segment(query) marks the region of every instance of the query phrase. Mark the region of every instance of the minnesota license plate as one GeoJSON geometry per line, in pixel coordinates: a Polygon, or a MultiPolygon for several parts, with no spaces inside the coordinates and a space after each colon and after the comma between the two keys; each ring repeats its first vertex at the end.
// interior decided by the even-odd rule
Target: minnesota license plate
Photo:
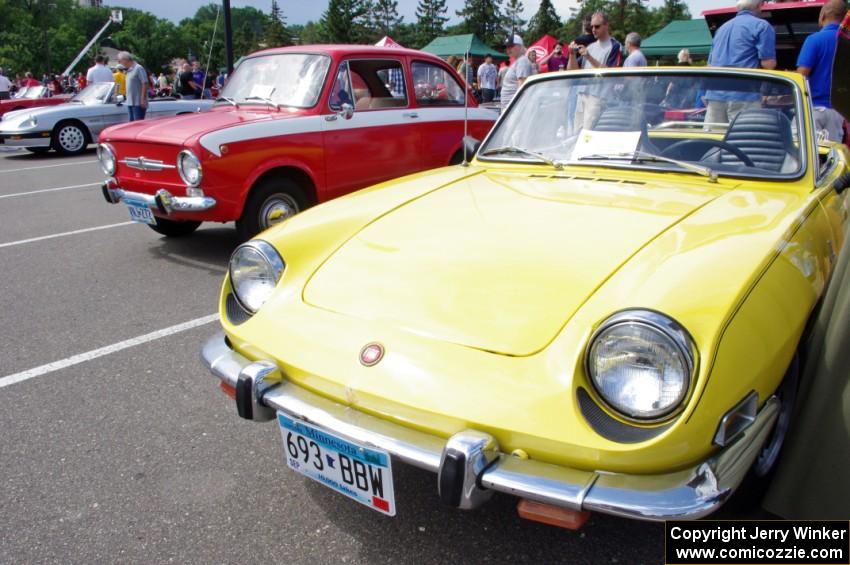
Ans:
{"type": "Polygon", "coordinates": [[[156,221],[150,209],[146,204],[132,200],[124,200],[128,208],[130,218],[132,221],[146,224],[155,225],[156,221]]]}
{"type": "Polygon", "coordinates": [[[282,435],[285,457],[288,467],[379,512],[391,516],[396,515],[390,457],[387,452],[355,443],[313,426],[291,418],[279,412],[278,421],[282,435]]]}

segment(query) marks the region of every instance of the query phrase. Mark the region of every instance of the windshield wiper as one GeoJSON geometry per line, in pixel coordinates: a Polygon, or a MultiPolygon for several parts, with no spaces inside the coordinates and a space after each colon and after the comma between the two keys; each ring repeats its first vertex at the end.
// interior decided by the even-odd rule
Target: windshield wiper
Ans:
{"type": "Polygon", "coordinates": [[[279,105],[268,97],[254,96],[250,96],[243,99],[246,101],[249,100],[258,100],[263,101],[272,106],[279,111],[280,107],[279,105]]]}
{"type": "Polygon", "coordinates": [[[634,162],[662,162],[674,164],[682,168],[707,177],[710,182],[717,182],[718,173],[712,169],[708,167],[657,155],[642,151],[625,152],[606,154],[594,154],[581,157],[577,160],[627,159],[634,162]]]}
{"type": "Polygon", "coordinates": [[[479,155],[484,156],[508,153],[516,153],[532,157],[557,169],[563,168],[563,164],[555,161],[542,154],[515,146],[501,146],[484,151],[479,155]]]}
{"type": "Polygon", "coordinates": [[[224,101],[225,101],[233,105],[233,106],[238,108],[238,105],[236,101],[232,98],[221,96],[217,98],[216,98],[215,102],[224,101]]]}

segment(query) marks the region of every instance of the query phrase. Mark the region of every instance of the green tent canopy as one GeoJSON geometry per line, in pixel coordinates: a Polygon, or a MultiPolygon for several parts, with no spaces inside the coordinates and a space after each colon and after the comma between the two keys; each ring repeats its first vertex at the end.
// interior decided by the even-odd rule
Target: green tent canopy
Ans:
{"type": "Polygon", "coordinates": [[[423,51],[434,54],[443,58],[453,55],[463,57],[467,52],[472,57],[483,57],[489,54],[495,59],[508,59],[507,54],[494,50],[488,46],[473,34],[462,34],[464,35],[443,36],[437,37],[422,49],[423,51]]]}
{"type": "Polygon", "coordinates": [[[642,41],[641,50],[645,55],[658,57],[667,56],[675,57],[681,49],[687,48],[692,56],[697,55],[707,56],[711,48],[712,40],[711,34],[704,19],[693,19],[691,20],[681,20],[673,21],[656,33],[642,41]]]}

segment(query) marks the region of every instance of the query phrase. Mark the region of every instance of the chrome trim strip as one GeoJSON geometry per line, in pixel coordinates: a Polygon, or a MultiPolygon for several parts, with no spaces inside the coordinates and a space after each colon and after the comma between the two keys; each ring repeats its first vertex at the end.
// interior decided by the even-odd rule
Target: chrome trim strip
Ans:
{"type": "Polygon", "coordinates": [[[176,169],[175,165],[167,164],[160,160],[149,159],[143,156],[139,157],[126,157],[118,162],[132,168],[145,171],[159,171],[167,169],[176,169]]]}
{"type": "MultiPolygon", "coordinates": [[[[719,507],[740,484],[767,438],[779,413],[779,401],[772,396],[760,410],[754,423],[744,431],[739,440],[692,468],[671,473],[651,475],[612,474],[568,468],[500,453],[496,461],[484,469],[477,481],[482,487],[519,497],[578,510],[593,511],[641,520],[694,519],[708,515],[719,507]]],[[[264,393],[260,401],[265,406],[306,421],[349,439],[385,450],[404,462],[435,473],[439,473],[442,454],[449,440],[393,423],[335,402],[286,381],[284,375],[284,383],[264,393]]],[[[223,333],[218,333],[205,343],[201,353],[201,359],[214,375],[234,388],[242,370],[253,362],[228,347],[223,333]]]]}
{"type": "Polygon", "coordinates": [[[165,215],[169,215],[173,212],[201,212],[216,207],[216,200],[208,196],[198,197],[174,197],[166,189],[159,189],[155,195],[128,191],[115,185],[114,179],[108,179],[102,186],[106,199],[111,203],[117,203],[125,199],[141,202],[165,215]]]}

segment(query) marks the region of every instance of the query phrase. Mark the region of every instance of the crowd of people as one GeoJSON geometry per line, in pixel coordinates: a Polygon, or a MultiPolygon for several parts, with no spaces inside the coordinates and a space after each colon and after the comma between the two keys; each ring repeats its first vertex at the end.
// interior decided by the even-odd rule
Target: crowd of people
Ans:
{"type": "Polygon", "coordinates": [[[68,75],[45,75],[39,80],[29,71],[10,79],[0,67],[0,100],[10,98],[23,89],[39,86],[46,87],[48,97],[64,94],[74,94],[86,88],[89,84],[109,82],[117,85],[116,94],[122,96],[131,121],[144,118],[149,98],[171,96],[188,99],[211,98],[223,85],[227,77],[223,71],[215,75],[204,71],[197,60],[189,62],[184,59],[176,59],[171,66],[175,69],[172,73],[148,73],[131,53],[124,51],[118,53],[116,64],[110,68],[108,56],[98,54],[95,58],[92,66],[85,71],[68,75]]]}
{"type": "MultiPolygon", "coordinates": [[[[510,103],[518,89],[528,77],[540,72],[541,66],[546,64],[549,71],[619,67],[647,66],[647,60],[641,49],[642,37],[636,32],[627,33],[623,45],[610,34],[608,16],[603,12],[596,12],[583,19],[583,34],[568,42],[559,42],[549,54],[539,60],[535,49],[526,50],[520,35],[513,35],[505,45],[510,61],[497,69],[489,55],[478,68],[476,77],[481,101],[488,102],[494,100],[498,92],[502,109],[510,103]]],[[[806,38],[799,53],[796,71],[808,77],[815,113],[815,125],[822,137],[837,141],[844,139],[845,118],[832,107],[830,96],[832,88],[833,62],[837,45],[839,25],[847,12],[846,0],[829,0],[821,9],[819,19],[820,30],[806,38]]],[[[738,0],[736,16],[721,26],[715,33],[707,62],[708,66],[776,69],[776,38],[774,29],[770,23],[759,17],[763,0],[738,0]]],[[[675,108],[679,104],[705,105],[706,109],[705,121],[709,123],[729,123],[740,111],[759,101],[714,99],[698,96],[696,101],[693,92],[667,92],[667,99],[675,108]]],[[[691,57],[687,49],[681,49],[677,59],[679,65],[691,65],[691,57]]],[[[467,72],[461,72],[469,84],[473,83],[467,72]]],[[[585,116],[594,116],[592,111],[585,116]]]]}

